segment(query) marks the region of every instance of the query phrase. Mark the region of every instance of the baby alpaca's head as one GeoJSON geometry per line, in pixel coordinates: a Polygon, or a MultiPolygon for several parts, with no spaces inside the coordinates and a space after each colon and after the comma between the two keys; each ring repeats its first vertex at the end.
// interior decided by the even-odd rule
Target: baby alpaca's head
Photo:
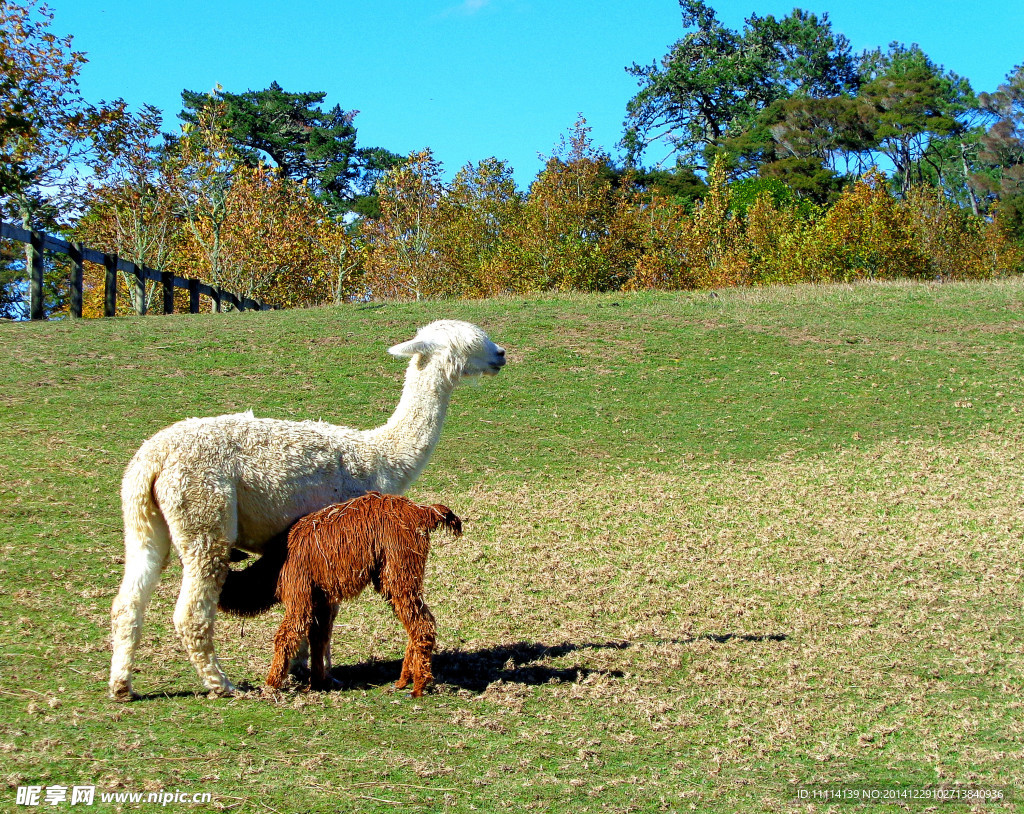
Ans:
{"type": "Polygon", "coordinates": [[[456,537],[461,536],[462,532],[462,523],[460,518],[449,508],[442,504],[435,504],[428,507],[431,518],[432,525],[429,526],[429,530],[434,530],[440,526],[444,526],[446,530],[456,537]]]}

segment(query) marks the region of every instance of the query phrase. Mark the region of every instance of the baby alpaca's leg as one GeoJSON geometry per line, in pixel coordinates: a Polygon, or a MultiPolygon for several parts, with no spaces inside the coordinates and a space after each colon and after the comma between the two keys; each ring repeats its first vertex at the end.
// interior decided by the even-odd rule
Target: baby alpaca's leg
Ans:
{"type": "Polygon", "coordinates": [[[398,689],[404,689],[413,678],[413,665],[415,657],[415,648],[411,636],[408,642],[403,661],[400,677],[395,686],[398,689]]]}
{"type": "Polygon", "coordinates": [[[408,633],[409,639],[401,676],[396,686],[399,690],[407,686],[410,676],[413,682],[412,697],[420,697],[425,687],[433,681],[431,666],[431,658],[436,639],[435,620],[429,608],[418,594],[393,598],[392,603],[396,613],[408,633]]]}
{"type": "Polygon", "coordinates": [[[329,667],[329,647],[331,638],[333,622],[336,614],[335,609],[330,602],[325,599],[317,602],[313,612],[312,623],[309,630],[310,660],[310,667],[311,671],[310,682],[311,689],[328,689],[333,685],[327,674],[329,667]]]}
{"type": "Polygon", "coordinates": [[[309,601],[298,606],[293,603],[286,606],[285,616],[274,640],[275,654],[266,681],[267,685],[274,688],[280,688],[287,675],[290,661],[309,634],[313,619],[313,610],[309,601]]]}

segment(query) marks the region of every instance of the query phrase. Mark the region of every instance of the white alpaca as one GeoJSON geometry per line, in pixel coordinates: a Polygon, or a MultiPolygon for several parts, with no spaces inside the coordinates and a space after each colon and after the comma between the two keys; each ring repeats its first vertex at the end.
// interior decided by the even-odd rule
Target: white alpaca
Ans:
{"type": "Polygon", "coordinates": [[[121,492],[125,531],[125,575],[112,609],[112,662],[109,686],[112,699],[132,700],[131,672],[146,607],[173,546],[183,563],[183,581],[174,614],[174,625],[207,689],[226,695],[234,690],[215,657],[213,635],[216,607],[233,547],[259,554],[265,542],[305,514],[371,491],[402,495],[425,467],[440,436],[452,390],[463,377],[497,373],[505,363],[505,352],[479,328],[466,322],[441,320],[421,328],[414,339],[388,349],[393,356],[410,358],[400,402],[385,426],[362,431],[320,422],[297,422],[255,418],[251,413],[183,420],[157,433],[140,447],[125,471],[121,492]]]}

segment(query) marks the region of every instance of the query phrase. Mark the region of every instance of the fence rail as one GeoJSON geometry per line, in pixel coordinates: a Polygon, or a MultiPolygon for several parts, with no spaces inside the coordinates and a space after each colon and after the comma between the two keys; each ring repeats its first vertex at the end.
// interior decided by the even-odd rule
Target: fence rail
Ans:
{"type": "Polygon", "coordinates": [[[212,298],[214,311],[220,312],[225,304],[240,310],[274,310],[275,306],[237,295],[220,287],[210,286],[195,279],[178,277],[169,272],[158,271],[109,254],[85,247],[80,242],[69,242],[41,231],[30,231],[5,223],[0,223],[0,237],[32,246],[32,258],[29,271],[30,319],[43,319],[45,315],[43,299],[43,252],[47,251],[67,255],[72,261],[72,271],[69,283],[71,316],[82,317],[84,261],[105,267],[104,300],[104,317],[114,316],[116,312],[117,284],[117,271],[123,272],[134,278],[136,310],[143,315],[148,310],[145,293],[146,281],[158,282],[162,286],[164,314],[174,313],[174,288],[189,290],[189,313],[199,313],[199,296],[212,298]]]}

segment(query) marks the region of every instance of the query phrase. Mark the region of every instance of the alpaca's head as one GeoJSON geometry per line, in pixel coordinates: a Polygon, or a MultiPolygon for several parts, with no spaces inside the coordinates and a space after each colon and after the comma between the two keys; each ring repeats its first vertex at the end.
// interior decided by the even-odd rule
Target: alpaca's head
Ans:
{"type": "Polygon", "coordinates": [[[456,379],[481,375],[496,375],[506,362],[504,349],[492,341],[482,329],[470,323],[456,320],[438,320],[420,328],[414,339],[389,348],[389,353],[397,357],[412,358],[419,367],[435,364],[448,371],[456,379]]]}
{"type": "Polygon", "coordinates": [[[429,528],[432,530],[440,526],[445,527],[452,536],[457,537],[462,536],[462,521],[450,508],[442,504],[434,504],[434,505],[422,507],[428,511],[430,516],[429,521],[429,528]]]}

